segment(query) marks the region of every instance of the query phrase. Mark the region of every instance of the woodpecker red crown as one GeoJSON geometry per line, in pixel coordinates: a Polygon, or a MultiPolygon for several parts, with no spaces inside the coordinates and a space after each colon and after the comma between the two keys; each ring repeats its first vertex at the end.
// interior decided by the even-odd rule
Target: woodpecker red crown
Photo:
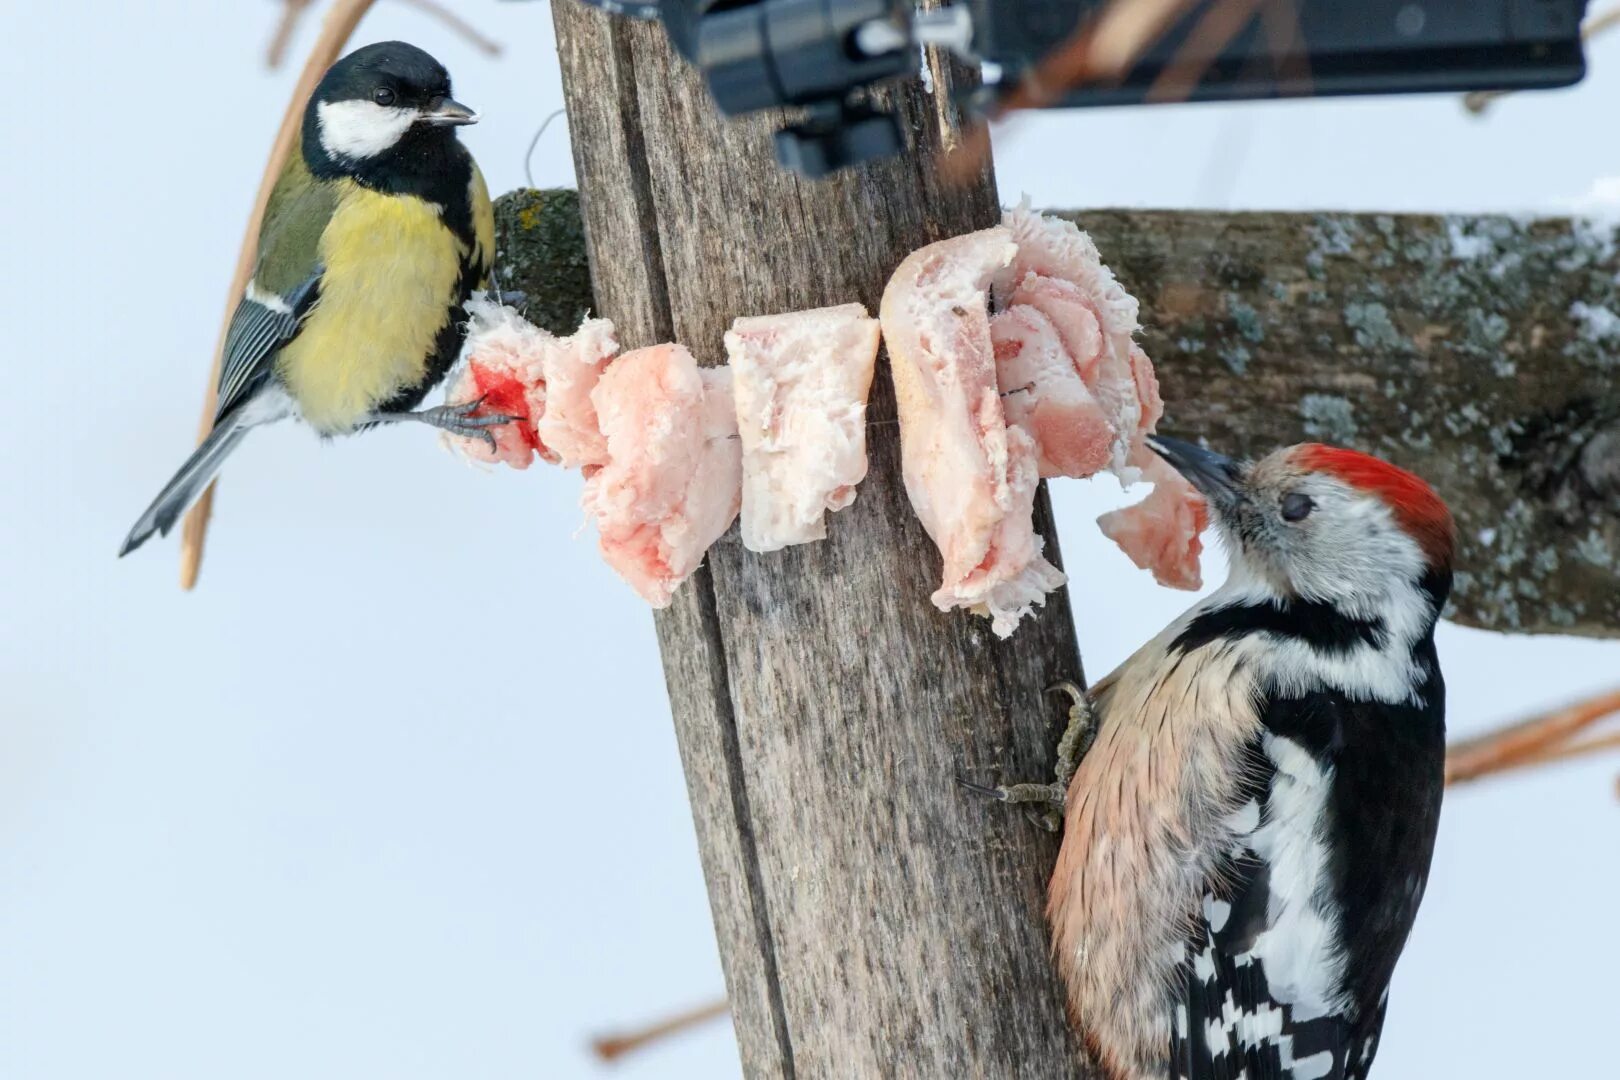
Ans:
{"type": "Polygon", "coordinates": [[[1455,546],[1455,524],[1448,508],[1431,486],[1418,476],[1375,457],[1356,451],[1312,443],[1297,447],[1297,460],[1303,468],[1330,474],[1358,489],[1380,497],[1403,527],[1420,545],[1433,567],[1450,569],[1455,546]]]}

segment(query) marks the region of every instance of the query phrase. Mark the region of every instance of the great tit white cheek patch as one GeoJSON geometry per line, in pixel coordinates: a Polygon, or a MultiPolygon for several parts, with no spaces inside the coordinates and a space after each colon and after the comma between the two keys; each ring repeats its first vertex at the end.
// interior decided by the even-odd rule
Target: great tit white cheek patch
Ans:
{"type": "Polygon", "coordinates": [[[334,102],[321,102],[316,107],[322,147],[333,156],[359,160],[378,156],[393,147],[419,117],[414,109],[381,106],[366,100],[347,100],[334,102]]]}

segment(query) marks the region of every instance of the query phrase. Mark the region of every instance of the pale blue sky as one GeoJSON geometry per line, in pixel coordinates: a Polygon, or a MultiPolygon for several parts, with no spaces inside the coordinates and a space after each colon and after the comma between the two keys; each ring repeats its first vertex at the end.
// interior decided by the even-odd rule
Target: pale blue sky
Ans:
{"type": "MultiPolygon", "coordinates": [[[[575,533],[578,478],[548,469],[480,475],[444,454],[427,430],[393,429],[327,447],[293,426],[255,433],[228,468],[200,590],[179,593],[173,541],[113,560],[126,527],[188,449],[242,224],[294,72],[265,73],[258,59],[279,4],[8,4],[8,151],[0,158],[1,296],[13,390],[0,442],[0,493],[12,510],[0,540],[0,1076],[13,1080],[137,1080],[596,1077],[587,1035],[709,999],[722,985],[649,614],[575,533]]],[[[1534,209],[1555,206],[1620,171],[1620,34],[1596,49],[1596,73],[1581,89],[1505,102],[1482,124],[1445,99],[1049,114],[1003,134],[998,162],[1004,199],[1061,205],[1534,209]]],[[[1601,1034],[1613,1024],[1614,898],[1620,894],[1620,816],[1612,758],[1461,791],[1448,800],[1432,887],[1397,983],[1379,1077],[1592,1075],[1609,1064],[1601,1034]]],[[[440,55],[486,121],[466,134],[497,192],[519,184],[528,137],[561,98],[547,6],[468,0],[456,7],[510,48],[492,63],[407,7],[382,3],[355,41],[405,37],[440,55]]],[[[1620,643],[1510,639],[1446,628],[1441,643],[1458,733],[1620,682],[1620,643]]],[[[1119,497],[1105,483],[1054,488],[1088,669],[1101,674],[1188,603],[1129,567],[1089,522],[1119,497]]],[[[625,1078],[715,1078],[738,1072],[723,1024],[614,1069],[625,1078]]],[[[555,124],[535,157],[540,183],[571,183],[564,125],[555,124]]]]}

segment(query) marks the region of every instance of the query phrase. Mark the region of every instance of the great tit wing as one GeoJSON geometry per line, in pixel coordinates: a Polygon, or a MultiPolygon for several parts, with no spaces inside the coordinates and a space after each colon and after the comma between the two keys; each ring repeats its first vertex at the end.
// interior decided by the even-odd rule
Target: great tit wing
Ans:
{"type": "Polygon", "coordinates": [[[474,243],[467,257],[465,269],[474,289],[479,290],[490,288],[496,242],[493,208],[485,180],[476,162],[471,161],[469,195],[474,238],[474,243]]]}
{"type": "Polygon", "coordinates": [[[255,294],[252,290],[240,301],[227,331],[217,396],[216,421],[255,393],[270,375],[277,351],[295,336],[317,290],[319,279],[318,272],[290,297],[283,298],[274,294],[255,294]]]}
{"type": "Polygon", "coordinates": [[[226,336],[218,388],[217,419],[226,415],[260,388],[272,370],[276,353],[295,336],[318,298],[321,272],[319,241],[336,208],[337,196],[333,186],[313,178],[299,153],[293,153],[278,179],[266,208],[253,275],[234,314],[226,336]]]}

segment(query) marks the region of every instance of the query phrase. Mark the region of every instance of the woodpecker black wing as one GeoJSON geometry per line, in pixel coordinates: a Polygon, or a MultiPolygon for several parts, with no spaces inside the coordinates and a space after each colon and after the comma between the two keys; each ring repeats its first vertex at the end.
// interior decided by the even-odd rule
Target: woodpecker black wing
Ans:
{"type": "Polygon", "coordinates": [[[1263,706],[1264,731],[1251,748],[1254,764],[1241,805],[1229,821],[1233,844],[1211,876],[1195,917],[1182,973],[1184,992],[1172,1030],[1173,1076],[1189,1080],[1360,1080],[1370,1067],[1383,1023],[1388,985],[1421,901],[1438,821],[1444,758],[1443,689],[1430,641],[1417,649],[1428,675],[1415,701],[1397,705],[1356,701],[1324,690],[1295,697],[1273,696],[1263,706]]]}
{"type": "Polygon", "coordinates": [[[222,418],[255,394],[271,375],[276,353],[293,338],[318,299],[321,272],[320,239],[336,208],[337,195],[332,185],[313,178],[299,153],[293,153],[271,193],[260,233],[254,273],[228,327],[222,358],[215,420],[222,418]]]}

